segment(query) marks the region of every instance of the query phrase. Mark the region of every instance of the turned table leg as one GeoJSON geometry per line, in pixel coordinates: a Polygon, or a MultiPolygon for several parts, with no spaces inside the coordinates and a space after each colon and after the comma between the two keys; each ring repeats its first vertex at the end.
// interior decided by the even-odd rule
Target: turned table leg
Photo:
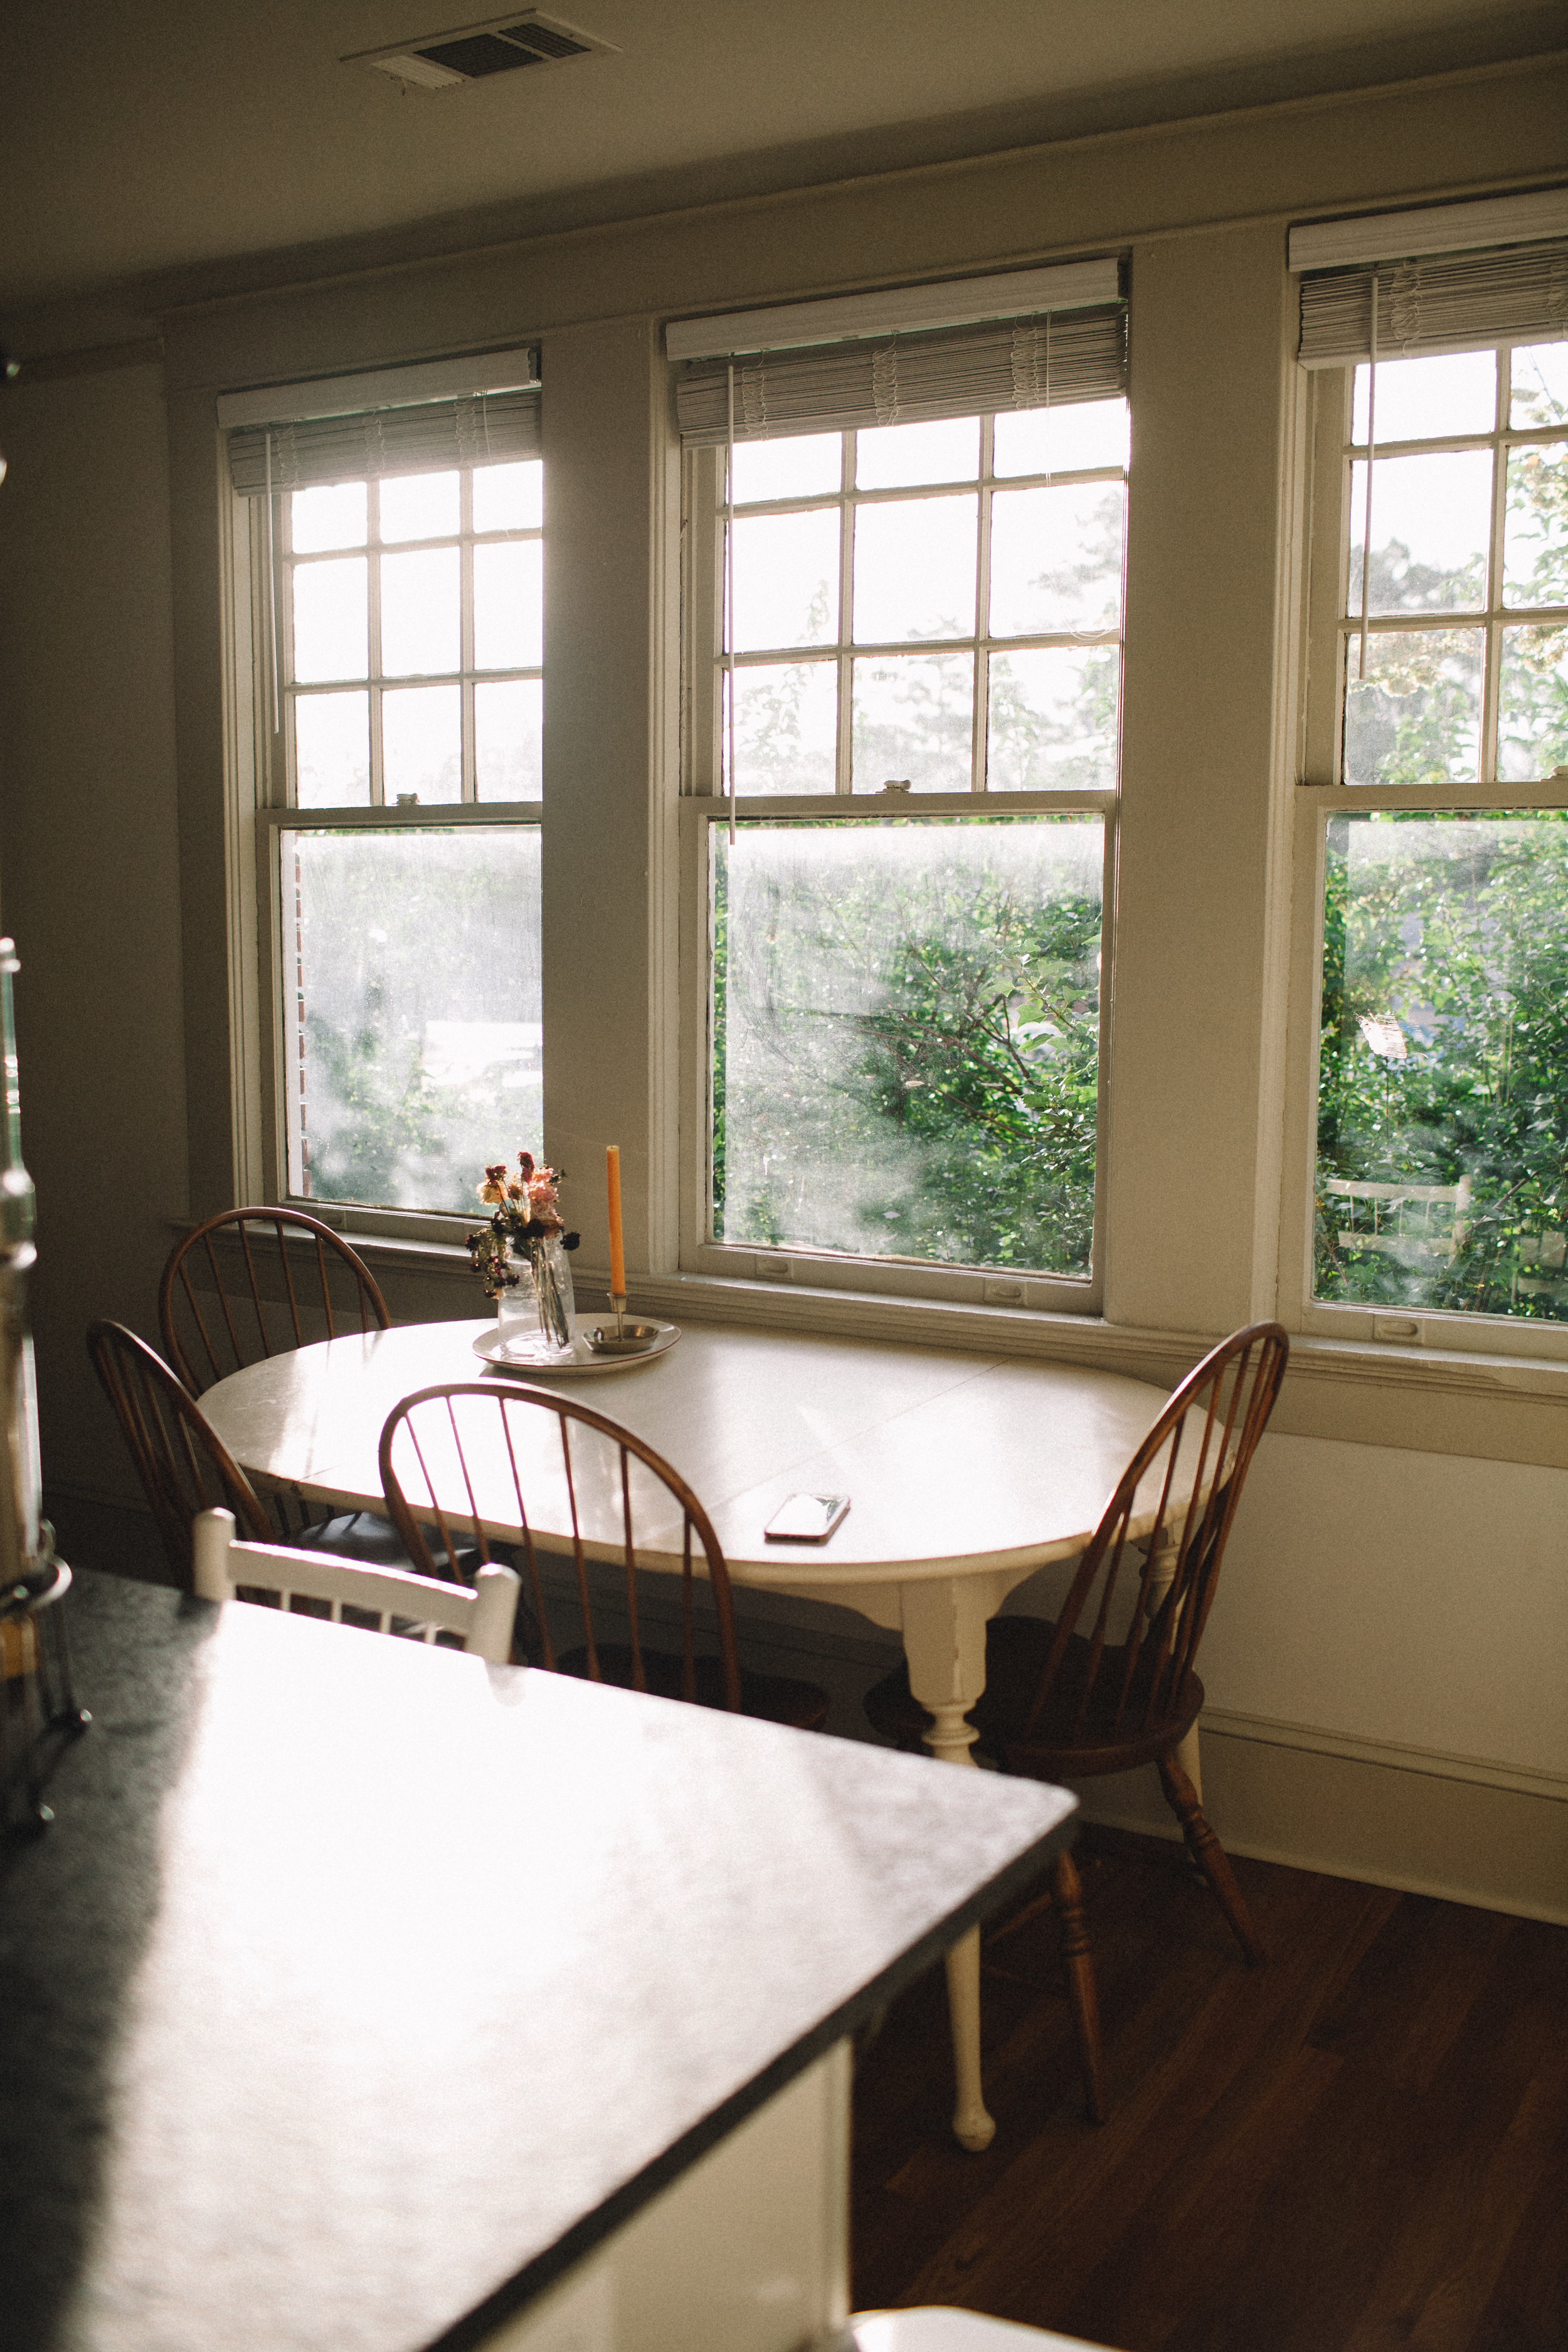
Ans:
{"type": "MultiPolygon", "coordinates": [[[[984,1688],[985,1621],[1002,1596],[973,1589],[985,1580],[973,1578],[905,1585],[902,1589],[903,1635],[913,1695],[935,1719],[926,1743],[937,1759],[974,1769],[972,1751],[975,1730],[963,1719],[984,1688]]],[[[977,2153],[989,2146],[996,2129],[983,2097],[980,2000],[980,1934],[976,1927],[948,1951],[945,1963],[955,2075],[954,2135],[964,2147],[977,2153]]]]}

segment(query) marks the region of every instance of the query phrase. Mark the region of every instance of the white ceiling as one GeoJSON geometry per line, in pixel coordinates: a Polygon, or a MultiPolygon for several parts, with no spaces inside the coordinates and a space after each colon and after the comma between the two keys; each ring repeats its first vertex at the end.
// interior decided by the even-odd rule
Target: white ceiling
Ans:
{"type": "Polygon", "coordinates": [[[0,302],[26,306],[153,274],[235,273],[238,257],[336,246],[353,259],[813,180],[1528,54],[1562,42],[1563,9],[1508,0],[547,0],[547,13],[613,42],[617,52],[435,92],[409,91],[342,55],[484,20],[484,0],[5,0],[0,14],[0,302]]]}

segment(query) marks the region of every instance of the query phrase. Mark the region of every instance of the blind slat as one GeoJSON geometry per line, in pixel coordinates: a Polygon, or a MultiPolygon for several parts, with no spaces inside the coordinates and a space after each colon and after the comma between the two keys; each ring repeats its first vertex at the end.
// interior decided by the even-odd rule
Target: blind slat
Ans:
{"type": "Polygon", "coordinates": [[[270,478],[274,490],[289,491],[348,480],[446,470],[460,467],[537,458],[541,455],[540,393],[537,389],[487,393],[401,407],[237,429],[230,434],[228,446],[231,478],[238,494],[263,495],[268,482],[268,442],[271,442],[270,478]]]}
{"type": "Polygon", "coordinates": [[[1299,358],[1307,367],[1341,366],[1370,357],[1373,278],[1377,286],[1377,344],[1380,356],[1390,357],[1482,347],[1505,341],[1543,341],[1568,337],[1568,239],[1485,251],[1410,259],[1302,277],[1299,358]]]}
{"type": "MultiPolygon", "coordinates": [[[[1121,396],[1127,391],[1127,316],[1125,303],[1119,302],[933,333],[889,336],[758,354],[734,362],[736,441],[893,424],[1121,396]]],[[[676,388],[680,436],[687,446],[722,444],[726,438],[727,369],[723,362],[693,363],[676,388]]]]}

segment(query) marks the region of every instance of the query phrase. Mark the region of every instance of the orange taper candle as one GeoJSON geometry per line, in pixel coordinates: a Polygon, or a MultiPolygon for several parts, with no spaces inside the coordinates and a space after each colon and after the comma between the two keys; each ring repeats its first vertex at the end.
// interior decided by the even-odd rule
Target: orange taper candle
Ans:
{"type": "Polygon", "coordinates": [[[619,1150],[616,1145],[606,1147],[610,1269],[610,1289],[613,1297],[620,1297],[626,1295],[625,1265],[622,1218],[619,1150]]]}

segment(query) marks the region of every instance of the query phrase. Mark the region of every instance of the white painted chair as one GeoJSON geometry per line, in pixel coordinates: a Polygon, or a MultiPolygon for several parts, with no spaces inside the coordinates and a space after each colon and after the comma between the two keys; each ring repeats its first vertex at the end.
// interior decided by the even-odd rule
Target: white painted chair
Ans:
{"type": "Polygon", "coordinates": [[[342,1622],[345,1608],[362,1618],[374,1618],[377,1631],[392,1632],[395,1621],[431,1644],[440,1630],[459,1634],[466,1651],[498,1664],[509,1661],[520,1587],[516,1572],[496,1562],[480,1567],[475,1587],[389,1569],[374,1569],[347,1559],[235,1538],[235,1517],[227,1509],[215,1508],[200,1513],[193,1521],[195,1591],[212,1601],[234,1599],[238,1587],[278,1592],[283,1611],[296,1595],[330,1603],[331,1622],[342,1622]]]}
{"type": "Polygon", "coordinates": [[[1004,2321],[954,2307],[927,2306],[855,2315],[849,2323],[848,2342],[854,2352],[1110,2352],[1110,2347],[1100,2347],[1051,2331],[1004,2321]]]}
{"type": "Polygon", "coordinates": [[[1110,2348],[1049,2331],[993,2318],[954,2307],[925,2306],[855,2315],[849,2323],[848,2340],[855,2352],[1111,2352],[1110,2348]]]}

